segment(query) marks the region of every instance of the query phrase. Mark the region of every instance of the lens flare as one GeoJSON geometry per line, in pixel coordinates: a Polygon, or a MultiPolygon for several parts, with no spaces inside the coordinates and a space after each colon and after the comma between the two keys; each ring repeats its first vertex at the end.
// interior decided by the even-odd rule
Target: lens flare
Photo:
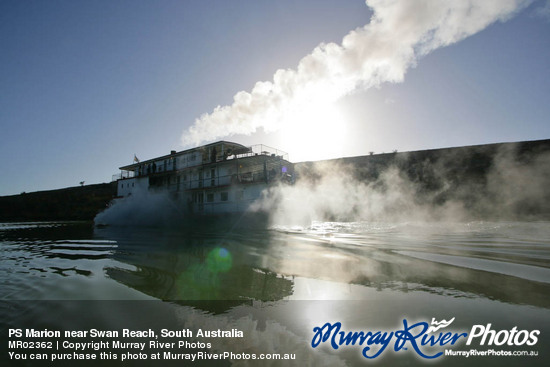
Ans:
{"type": "Polygon", "coordinates": [[[232,257],[230,252],[226,249],[221,247],[217,247],[210,252],[207,256],[206,263],[208,269],[213,273],[225,272],[229,271],[232,267],[232,257]]]}

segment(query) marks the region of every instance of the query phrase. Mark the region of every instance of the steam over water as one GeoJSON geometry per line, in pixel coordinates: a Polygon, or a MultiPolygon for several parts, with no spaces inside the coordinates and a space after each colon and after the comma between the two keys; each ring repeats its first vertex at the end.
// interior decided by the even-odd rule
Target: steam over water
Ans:
{"type": "MultiPolygon", "coordinates": [[[[315,222],[309,227],[278,226],[273,228],[230,231],[209,225],[191,230],[156,228],[93,228],[89,223],[0,223],[0,267],[3,329],[25,325],[55,329],[103,328],[108,329],[124,328],[133,322],[153,323],[156,328],[164,328],[163,319],[167,309],[176,317],[178,325],[168,325],[173,328],[224,328],[237,327],[251,337],[239,343],[228,340],[213,347],[222,350],[287,350],[298,355],[300,363],[318,365],[366,364],[358,349],[319,350],[310,348],[313,327],[340,320],[354,330],[395,330],[404,318],[428,321],[456,318],[467,332],[473,323],[492,324],[494,329],[540,329],[541,337],[535,348],[541,356],[522,362],[543,365],[548,361],[547,345],[550,328],[550,224],[546,222],[464,222],[460,223],[368,222],[315,222]],[[162,300],[170,302],[151,303],[144,300],[162,300]]],[[[520,359],[470,358],[468,364],[516,365],[520,359]]],[[[421,362],[410,353],[405,358],[388,352],[383,361],[401,363],[421,362]]],[[[462,366],[464,359],[447,357],[443,363],[462,366]]]]}

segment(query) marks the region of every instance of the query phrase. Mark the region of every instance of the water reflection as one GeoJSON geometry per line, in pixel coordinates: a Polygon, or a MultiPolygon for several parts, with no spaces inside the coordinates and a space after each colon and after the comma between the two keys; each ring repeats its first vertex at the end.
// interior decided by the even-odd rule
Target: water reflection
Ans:
{"type": "MultiPolygon", "coordinates": [[[[246,251],[245,239],[250,241],[250,237],[239,235],[229,235],[222,233],[194,233],[178,231],[159,231],[150,229],[103,228],[95,230],[98,237],[114,239],[117,243],[117,250],[112,257],[119,263],[124,263],[132,267],[111,266],[106,268],[107,276],[130,287],[159,299],[174,301],[183,300],[187,301],[218,300],[249,301],[247,300],[272,301],[280,300],[292,294],[292,280],[283,275],[261,266],[262,261],[249,261],[258,257],[258,251],[246,251]]],[[[258,239],[265,238],[262,234],[258,239]]]]}
{"type": "Polygon", "coordinates": [[[110,266],[105,269],[109,277],[136,290],[162,300],[247,300],[274,301],[284,299],[317,299],[320,293],[311,291],[309,280],[331,281],[333,291],[321,293],[324,299],[362,299],[361,292],[349,291],[349,285],[358,285],[379,290],[388,289],[403,292],[420,291],[452,297],[485,298],[515,304],[524,304],[550,308],[550,272],[548,258],[550,249],[543,236],[547,233],[547,224],[527,224],[532,230],[525,231],[525,225],[506,225],[504,229],[483,223],[458,225],[454,227],[444,226],[351,223],[322,223],[307,229],[243,230],[233,233],[213,229],[190,231],[124,228],[99,228],[94,231],[95,238],[115,241],[117,246],[112,256],[116,261],[130,266],[110,266]]]}
{"type": "Polygon", "coordinates": [[[286,299],[362,299],[363,295],[350,285],[403,292],[422,291],[451,297],[484,298],[517,304],[550,308],[550,225],[546,223],[490,223],[482,222],[455,224],[335,223],[316,223],[310,228],[277,228],[269,230],[245,229],[230,231],[210,226],[178,230],[163,228],[94,228],[88,223],[13,223],[0,225],[1,267],[5,275],[2,293],[11,297],[52,298],[103,298],[120,298],[120,292],[110,281],[153,298],[164,300],[195,300],[274,301],[286,299]],[[314,290],[313,280],[331,282],[322,293],[314,290]],[[81,288],[83,284],[93,287],[94,295],[81,288]],[[53,284],[61,278],[65,279],[61,286],[53,284]]]}

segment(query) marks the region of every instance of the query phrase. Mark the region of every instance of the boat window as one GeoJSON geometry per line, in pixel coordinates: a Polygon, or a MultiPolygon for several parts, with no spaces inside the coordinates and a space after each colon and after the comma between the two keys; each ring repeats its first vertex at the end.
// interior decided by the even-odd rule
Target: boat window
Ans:
{"type": "Polygon", "coordinates": [[[207,193],[207,202],[213,202],[214,200],[214,195],[213,193],[209,193],[208,195],[207,193]]]}
{"type": "Polygon", "coordinates": [[[221,195],[221,201],[228,201],[228,192],[222,192],[221,195]]]}

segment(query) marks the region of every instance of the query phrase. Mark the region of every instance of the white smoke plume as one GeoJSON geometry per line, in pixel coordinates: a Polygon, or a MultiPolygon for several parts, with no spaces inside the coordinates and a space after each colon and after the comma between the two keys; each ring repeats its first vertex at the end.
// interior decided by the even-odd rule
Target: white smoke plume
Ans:
{"type": "Polygon", "coordinates": [[[296,121],[296,117],[325,104],[333,102],[359,89],[366,89],[387,82],[402,82],[406,71],[415,65],[419,58],[438,48],[455,43],[482,30],[494,22],[506,20],[529,4],[532,0],[422,0],[410,1],[388,0],[367,0],[366,5],[374,11],[370,22],[363,27],[352,31],[344,37],[340,45],[333,43],[321,44],[300,61],[296,69],[276,70],[272,81],[257,82],[250,92],[242,91],[236,94],[232,105],[218,106],[209,114],[202,115],[182,136],[182,142],[186,146],[237,134],[251,134],[261,128],[267,131],[275,131],[292,121],[296,121]]]}

